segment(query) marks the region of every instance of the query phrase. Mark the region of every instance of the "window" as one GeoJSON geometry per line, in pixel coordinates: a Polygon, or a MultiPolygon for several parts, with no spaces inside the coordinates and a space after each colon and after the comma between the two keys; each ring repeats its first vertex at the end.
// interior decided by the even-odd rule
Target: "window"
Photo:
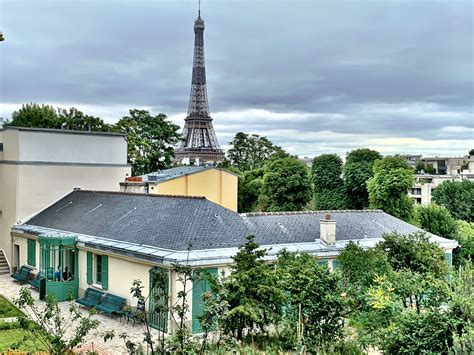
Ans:
{"type": "Polygon", "coordinates": [[[87,252],[87,283],[90,285],[94,283],[100,285],[104,290],[108,289],[108,255],[93,254],[92,252],[87,252]]]}
{"type": "Polygon", "coordinates": [[[421,195],[421,188],[412,188],[411,194],[414,195],[421,195]]]}
{"type": "Polygon", "coordinates": [[[95,267],[96,273],[96,283],[98,284],[102,284],[102,263],[102,255],[96,255],[96,269],[95,267]]]}

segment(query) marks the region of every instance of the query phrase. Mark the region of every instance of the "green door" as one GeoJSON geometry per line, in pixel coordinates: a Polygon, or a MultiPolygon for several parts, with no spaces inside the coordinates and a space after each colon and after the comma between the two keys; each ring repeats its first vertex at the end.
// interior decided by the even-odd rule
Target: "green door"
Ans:
{"type": "Polygon", "coordinates": [[[149,271],[150,277],[149,315],[149,324],[154,328],[166,333],[168,328],[168,303],[169,281],[169,272],[166,268],[154,267],[149,271]]]}
{"type": "MultiPolygon", "coordinates": [[[[204,310],[204,306],[203,295],[210,290],[209,283],[205,280],[193,280],[192,299],[192,332],[197,333],[202,332],[202,328],[200,322],[198,318],[203,314],[204,310]]],[[[203,269],[206,271],[217,277],[218,273],[218,268],[211,268],[209,269],[203,269]]]]}

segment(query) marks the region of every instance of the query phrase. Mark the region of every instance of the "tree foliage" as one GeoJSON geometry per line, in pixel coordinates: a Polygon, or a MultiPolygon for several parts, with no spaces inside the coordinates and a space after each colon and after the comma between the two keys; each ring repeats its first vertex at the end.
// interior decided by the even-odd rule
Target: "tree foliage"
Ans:
{"type": "Polygon", "coordinates": [[[302,344],[308,349],[320,349],[329,343],[338,341],[343,335],[343,316],[345,312],[345,303],[341,295],[341,286],[339,274],[330,272],[326,266],[319,265],[315,257],[306,253],[292,253],[284,251],[279,254],[276,266],[278,277],[278,285],[287,297],[286,299],[284,317],[289,324],[296,324],[300,323],[302,344]]]}
{"type": "Polygon", "coordinates": [[[419,160],[416,162],[415,169],[415,173],[419,174],[423,173],[428,174],[436,174],[436,170],[433,166],[426,163],[421,160],[419,160]]]}
{"type": "Polygon", "coordinates": [[[413,202],[408,196],[408,190],[412,187],[414,180],[412,169],[408,166],[407,162],[399,158],[387,157],[374,162],[373,172],[374,176],[368,180],[367,184],[369,195],[370,208],[381,209],[389,214],[407,221],[411,219],[413,215],[413,202]]]}
{"type": "Polygon", "coordinates": [[[352,150],[347,156],[344,168],[344,178],[345,186],[349,199],[352,208],[359,209],[367,208],[369,204],[367,186],[367,182],[373,175],[373,166],[376,160],[383,158],[379,152],[365,148],[352,150]]]}
{"type": "Polygon", "coordinates": [[[264,168],[258,168],[256,169],[250,170],[243,173],[239,178],[238,205],[238,211],[242,213],[243,212],[251,212],[256,210],[258,202],[259,197],[262,193],[263,187],[264,168]]]}
{"type": "Polygon", "coordinates": [[[269,163],[266,169],[263,180],[263,193],[268,197],[269,211],[297,211],[301,210],[307,205],[311,198],[311,184],[310,179],[306,165],[302,162],[293,158],[275,159],[269,163]]]}
{"type": "Polygon", "coordinates": [[[321,210],[330,210],[347,208],[348,203],[344,183],[342,179],[342,160],[335,154],[323,154],[313,159],[311,171],[312,171],[312,178],[314,186],[314,204],[316,209],[321,210]]]}
{"type": "Polygon", "coordinates": [[[446,207],[455,219],[468,221],[470,222],[474,222],[474,182],[467,180],[463,180],[461,181],[446,181],[439,185],[432,193],[432,200],[439,205],[446,207]]]}
{"type": "Polygon", "coordinates": [[[128,116],[121,118],[114,127],[114,131],[126,134],[128,138],[128,161],[132,166],[132,175],[140,175],[167,168],[171,165],[174,154],[174,146],[181,140],[181,135],[178,133],[179,127],[167,119],[166,115],[162,114],[155,116],[150,115],[149,111],[143,110],[131,109],[128,116]]]}
{"type": "MultiPolygon", "coordinates": [[[[90,339],[89,337],[93,331],[97,330],[100,325],[100,321],[94,319],[95,309],[91,309],[88,314],[83,314],[75,304],[71,296],[68,299],[69,304],[66,312],[61,309],[57,300],[51,295],[47,295],[44,309],[37,305],[29,289],[23,286],[19,292],[19,297],[13,301],[29,318],[20,315],[19,320],[21,326],[25,331],[24,341],[28,340],[42,344],[52,354],[63,354],[71,352],[72,350],[90,339]]],[[[102,334],[104,341],[114,338],[114,331],[109,331],[102,334]]]]}
{"type": "Polygon", "coordinates": [[[111,129],[111,126],[107,124],[100,118],[88,115],[73,107],[68,109],[58,108],[56,109],[49,105],[40,105],[36,103],[23,104],[19,110],[12,113],[12,121],[5,124],[6,126],[25,127],[40,128],[63,129],[81,130],[86,131],[107,131],[111,129]]]}
{"type": "Polygon", "coordinates": [[[447,273],[447,265],[445,259],[443,250],[437,245],[429,241],[429,237],[424,232],[416,232],[411,234],[403,235],[396,232],[383,235],[383,241],[378,244],[377,248],[385,252],[389,262],[395,271],[399,271],[407,269],[413,272],[422,274],[427,273],[431,273],[437,277],[444,278],[447,273]]]}
{"type": "Polygon", "coordinates": [[[231,334],[239,340],[243,339],[244,331],[251,333],[258,332],[264,334],[268,331],[267,327],[278,320],[281,313],[281,301],[283,297],[281,290],[276,287],[277,280],[275,272],[263,259],[267,254],[267,249],[261,249],[255,241],[254,236],[249,236],[245,245],[241,246],[236,254],[233,258],[233,263],[231,267],[231,272],[225,283],[225,287],[227,290],[227,301],[229,306],[229,310],[224,320],[223,325],[226,332],[231,334]]]}
{"type": "Polygon", "coordinates": [[[444,206],[439,206],[435,204],[428,205],[420,205],[415,207],[415,220],[420,227],[429,232],[448,239],[456,239],[457,235],[457,225],[450,213],[444,206]]]}
{"type": "Polygon", "coordinates": [[[230,164],[236,167],[243,172],[263,167],[270,158],[282,158],[290,156],[282,148],[274,144],[264,136],[260,136],[256,134],[247,134],[243,132],[238,132],[230,143],[231,148],[227,152],[227,159],[229,160],[230,164]]]}
{"type": "Polygon", "coordinates": [[[456,221],[457,229],[457,233],[456,240],[460,243],[459,257],[463,260],[468,260],[472,261],[474,257],[474,223],[458,220],[456,221]]]}

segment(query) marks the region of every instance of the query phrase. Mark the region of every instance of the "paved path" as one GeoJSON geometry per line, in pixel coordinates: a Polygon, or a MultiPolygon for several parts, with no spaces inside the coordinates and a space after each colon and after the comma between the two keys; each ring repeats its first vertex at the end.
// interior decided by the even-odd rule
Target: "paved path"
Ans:
{"type": "MultiPolygon", "coordinates": [[[[105,349],[105,352],[100,351],[101,354],[127,354],[126,348],[123,339],[119,338],[118,334],[125,333],[131,338],[129,339],[137,343],[141,342],[144,349],[147,348],[145,343],[143,343],[143,331],[142,326],[138,325],[132,326],[132,324],[125,321],[121,322],[108,316],[99,314],[92,317],[102,322],[101,324],[96,332],[88,336],[85,344],[92,344],[96,345],[101,349],[105,349]],[[104,343],[100,334],[114,329],[116,335],[115,338],[104,343]]],[[[18,297],[20,288],[24,286],[12,281],[14,280],[8,275],[0,275],[0,294],[1,294],[11,301],[18,297]]],[[[44,309],[45,303],[42,301],[38,300],[38,292],[31,288],[31,293],[37,300],[37,306],[44,309]]],[[[67,314],[68,302],[61,302],[60,306],[66,316],[67,314]]],[[[67,338],[72,337],[73,333],[73,329],[69,329],[66,334],[67,338]]],[[[153,336],[156,340],[158,333],[158,331],[153,330],[153,336]]],[[[85,313],[87,313],[85,309],[80,309],[85,313]]]]}

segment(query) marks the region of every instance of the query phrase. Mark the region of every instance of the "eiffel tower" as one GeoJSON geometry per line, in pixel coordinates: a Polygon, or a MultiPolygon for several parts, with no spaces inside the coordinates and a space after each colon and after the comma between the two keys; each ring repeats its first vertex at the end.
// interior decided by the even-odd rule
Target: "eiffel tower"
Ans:
{"type": "Polygon", "coordinates": [[[194,30],[195,36],[192,78],[192,82],[187,116],[185,119],[185,124],[182,132],[184,139],[175,151],[175,160],[183,164],[211,162],[216,163],[223,160],[225,156],[224,152],[220,147],[213,126],[208,103],[206,80],[204,52],[204,33],[205,25],[200,15],[200,3],[199,5],[198,16],[194,23],[194,30]]]}

